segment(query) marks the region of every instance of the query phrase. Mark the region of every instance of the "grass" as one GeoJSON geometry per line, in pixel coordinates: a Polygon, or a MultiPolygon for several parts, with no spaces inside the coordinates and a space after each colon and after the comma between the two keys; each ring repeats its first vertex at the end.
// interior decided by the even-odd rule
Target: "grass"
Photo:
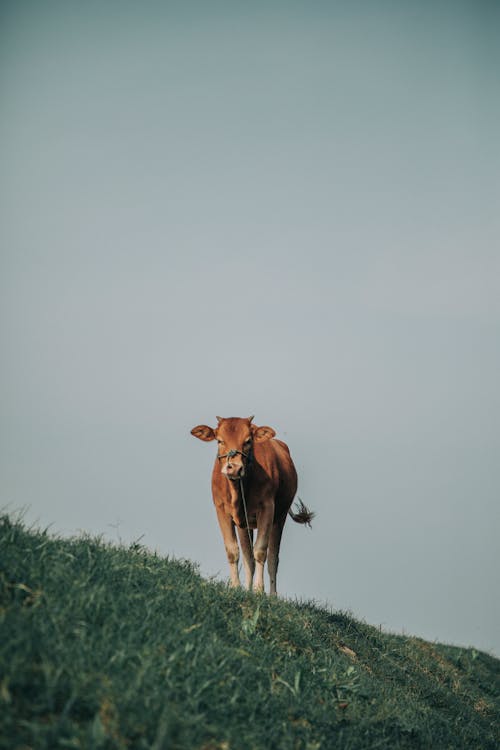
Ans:
{"type": "Polygon", "coordinates": [[[387,634],[338,612],[328,611],[314,604],[271,599],[203,579],[190,562],[161,558],[136,544],[126,549],[86,536],[65,540],[26,527],[7,516],[0,519],[0,747],[10,750],[77,748],[176,750],[336,749],[461,748],[486,750],[499,748],[500,661],[479,651],[429,643],[419,639],[387,634]]]}

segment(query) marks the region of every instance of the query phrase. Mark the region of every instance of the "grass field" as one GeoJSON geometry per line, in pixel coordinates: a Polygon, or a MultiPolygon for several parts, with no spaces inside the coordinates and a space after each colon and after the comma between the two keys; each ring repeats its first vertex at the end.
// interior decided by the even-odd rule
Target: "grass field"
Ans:
{"type": "Polygon", "coordinates": [[[296,603],[228,589],[225,585],[203,579],[191,563],[163,558],[135,545],[125,549],[86,536],[65,540],[31,529],[6,516],[0,520],[0,747],[12,750],[71,748],[144,748],[172,750],[330,749],[397,748],[496,750],[500,745],[499,722],[500,662],[484,653],[383,633],[340,612],[328,611],[312,603],[296,603]]]}

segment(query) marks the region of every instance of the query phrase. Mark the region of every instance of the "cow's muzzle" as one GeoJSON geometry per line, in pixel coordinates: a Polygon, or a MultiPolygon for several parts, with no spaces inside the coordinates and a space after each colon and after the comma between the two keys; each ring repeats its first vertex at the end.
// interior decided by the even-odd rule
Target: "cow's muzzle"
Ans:
{"type": "Polygon", "coordinates": [[[236,450],[231,450],[226,454],[217,456],[218,460],[227,459],[220,472],[232,481],[237,481],[244,477],[245,473],[245,463],[243,459],[247,460],[247,454],[236,450]]]}
{"type": "Polygon", "coordinates": [[[235,481],[240,479],[244,477],[245,471],[245,466],[241,460],[231,461],[228,460],[223,466],[220,472],[225,475],[229,479],[235,481]]]}

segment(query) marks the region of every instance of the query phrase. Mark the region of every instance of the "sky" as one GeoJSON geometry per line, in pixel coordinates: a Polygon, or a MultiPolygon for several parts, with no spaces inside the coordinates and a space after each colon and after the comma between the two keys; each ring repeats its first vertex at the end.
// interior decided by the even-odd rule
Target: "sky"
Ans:
{"type": "Polygon", "coordinates": [[[153,551],[198,562],[202,575],[227,580],[228,569],[209,489],[215,447],[193,439],[190,428],[221,416],[255,416],[255,423],[269,425],[288,443],[299,474],[299,496],[317,513],[312,530],[286,523],[277,589],[286,598],[311,599],[390,631],[500,653],[499,467],[500,445],[500,88],[499,5],[492,2],[151,2],[28,2],[2,2],[0,13],[0,507],[65,536],[85,531],[127,544],[138,540],[153,551]]]}

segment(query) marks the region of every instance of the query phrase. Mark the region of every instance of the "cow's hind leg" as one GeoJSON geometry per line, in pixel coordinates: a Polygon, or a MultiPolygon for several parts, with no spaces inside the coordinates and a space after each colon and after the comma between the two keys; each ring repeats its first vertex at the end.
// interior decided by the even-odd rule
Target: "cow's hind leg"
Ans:
{"type": "Polygon", "coordinates": [[[234,526],[231,516],[227,515],[222,509],[216,507],[217,516],[223,537],[225,547],[230,570],[231,586],[236,587],[240,586],[240,582],[238,569],[239,553],[239,548],[234,526]]]}
{"type": "Polygon", "coordinates": [[[255,569],[255,561],[253,551],[253,530],[248,531],[246,528],[238,528],[237,530],[242,552],[245,575],[245,586],[247,590],[251,590],[253,585],[253,580],[255,569]]]}
{"type": "Polygon", "coordinates": [[[254,555],[256,563],[255,591],[264,592],[264,567],[267,557],[274,512],[274,503],[271,499],[269,502],[264,504],[264,509],[257,515],[257,525],[258,529],[257,536],[254,547],[254,555]]]}
{"type": "Polygon", "coordinates": [[[282,520],[278,520],[272,527],[269,540],[268,555],[268,570],[270,582],[270,594],[276,596],[277,594],[276,581],[279,562],[279,551],[284,524],[286,517],[282,520]]]}

